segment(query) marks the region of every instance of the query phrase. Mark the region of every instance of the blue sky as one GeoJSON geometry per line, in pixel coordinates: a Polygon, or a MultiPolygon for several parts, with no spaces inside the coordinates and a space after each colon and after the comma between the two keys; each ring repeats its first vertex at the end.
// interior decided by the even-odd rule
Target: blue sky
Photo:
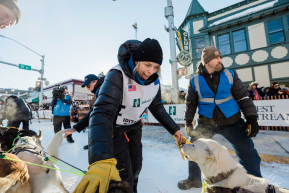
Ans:
{"type": "MultiPolygon", "coordinates": [[[[159,41],[163,50],[163,63],[161,67],[162,84],[171,84],[171,70],[169,62],[170,53],[169,44],[169,35],[164,29],[164,25],[168,23],[164,15],[164,7],[168,6],[166,0],[64,0],[19,0],[19,6],[22,12],[22,17],[20,23],[14,26],[0,31],[0,35],[14,39],[30,48],[40,54],[46,56],[45,65],[45,73],[44,77],[51,83],[55,83],[72,78],[83,79],[86,75],[91,73],[96,75],[103,71],[105,73],[112,67],[118,64],[117,57],[118,47],[127,40],[135,38],[135,32],[131,25],[136,21],[138,24],[138,40],[142,41],[146,38],[153,38],[159,41]]],[[[40,75],[38,72],[22,70],[11,66],[5,65],[0,63],[0,88],[10,88],[27,89],[35,86],[35,82],[40,75]]],[[[26,64],[38,69],[42,68],[41,67],[40,57],[21,46],[7,39],[0,38],[0,58],[3,61],[18,64],[26,64]]],[[[173,0],[175,19],[175,26],[179,26],[183,21],[192,0],[173,0]]],[[[212,12],[240,0],[198,0],[207,12],[212,12]]],[[[179,80],[179,87],[187,88],[188,80],[184,78],[179,80]]]]}

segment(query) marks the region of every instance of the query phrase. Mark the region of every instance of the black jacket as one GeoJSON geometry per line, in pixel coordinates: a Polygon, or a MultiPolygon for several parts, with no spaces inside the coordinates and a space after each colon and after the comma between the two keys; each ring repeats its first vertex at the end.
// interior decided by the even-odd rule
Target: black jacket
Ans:
{"type": "MultiPolygon", "coordinates": [[[[243,85],[242,81],[238,78],[238,74],[234,71],[235,74],[234,78],[234,82],[231,91],[233,96],[237,102],[239,107],[243,113],[246,118],[251,119],[257,120],[257,116],[258,117],[256,108],[253,102],[249,97],[249,94],[246,87],[243,85]]],[[[207,124],[217,127],[218,126],[235,124],[233,123],[237,122],[241,117],[240,111],[231,117],[227,118],[225,116],[221,111],[217,105],[214,111],[212,119],[206,117],[199,114],[198,120],[207,124]]],[[[184,119],[187,125],[191,125],[197,109],[198,103],[198,96],[193,89],[190,80],[188,88],[188,93],[186,96],[186,105],[184,119]]],[[[203,76],[212,91],[216,94],[219,84],[220,76],[220,72],[215,72],[211,75],[207,72],[202,64],[199,67],[199,74],[203,76]]]]}
{"type": "Polygon", "coordinates": [[[13,96],[9,96],[6,100],[4,106],[3,105],[0,111],[0,120],[8,119],[10,121],[26,121],[31,119],[32,118],[32,114],[30,106],[22,99],[17,98],[19,97],[13,96]]]}
{"type": "MultiPolygon", "coordinates": [[[[277,89],[273,88],[269,88],[269,90],[267,94],[267,96],[275,96],[281,95],[278,93],[278,92],[283,90],[280,88],[277,89]]],[[[284,93],[284,91],[283,94],[280,94],[283,95],[287,95],[285,94],[284,93]]]]}
{"type": "MultiPolygon", "coordinates": [[[[89,165],[97,161],[106,159],[113,158],[113,146],[112,133],[119,110],[120,111],[121,107],[123,92],[123,76],[121,71],[115,70],[110,70],[107,75],[104,82],[99,92],[99,95],[94,105],[93,111],[90,115],[90,120],[89,127],[90,125],[89,140],[89,165]]],[[[161,101],[161,91],[160,88],[156,96],[149,107],[150,111],[159,122],[172,134],[173,134],[180,129],[177,125],[167,113],[161,101]]],[[[141,42],[136,40],[126,42],[120,46],[118,56],[119,63],[125,73],[129,78],[134,79],[128,68],[128,61],[130,57],[133,52],[141,42]]],[[[145,84],[150,84],[158,78],[158,74],[154,74],[149,80],[147,80],[145,84]]],[[[137,121],[136,125],[140,125],[137,121]]]]}
{"type": "MultiPolygon", "coordinates": [[[[261,97],[264,97],[265,95],[260,88],[256,88],[256,89],[258,93],[261,97]]],[[[249,90],[248,93],[249,91],[249,95],[253,100],[255,96],[253,90],[249,90]]]]}
{"type": "MultiPolygon", "coordinates": [[[[67,104],[70,105],[72,104],[72,97],[71,94],[68,100],[63,98],[64,99],[60,99],[62,102],[67,104]]],[[[59,98],[53,97],[53,99],[51,103],[52,106],[55,106],[57,103],[57,99],[59,98]]]]}
{"type": "MultiPolygon", "coordinates": [[[[89,126],[89,120],[90,114],[92,111],[92,107],[87,114],[75,125],[73,127],[76,131],[80,132],[84,129],[89,126]]],[[[101,77],[97,82],[97,84],[95,86],[93,92],[94,90],[95,98],[97,98],[98,92],[100,90],[98,90],[101,86],[103,84],[104,80],[105,77],[101,77]]]]}

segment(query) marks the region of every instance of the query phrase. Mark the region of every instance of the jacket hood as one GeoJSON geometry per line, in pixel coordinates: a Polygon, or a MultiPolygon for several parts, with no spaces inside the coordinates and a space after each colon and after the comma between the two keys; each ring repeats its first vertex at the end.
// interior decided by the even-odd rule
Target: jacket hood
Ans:
{"type": "Polygon", "coordinates": [[[250,92],[252,89],[253,85],[256,85],[256,88],[259,84],[259,83],[255,81],[255,82],[250,83],[248,89],[250,92]]]}
{"type": "MultiPolygon", "coordinates": [[[[119,64],[124,72],[129,78],[134,80],[137,82],[138,82],[135,78],[131,71],[129,67],[128,62],[131,57],[131,56],[133,53],[138,47],[142,42],[137,40],[129,40],[119,46],[118,55],[118,60],[119,64]]],[[[157,80],[159,76],[156,74],[152,75],[148,80],[145,81],[145,85],[147,85],[157,80]]]]}
{"type": "Polygon", "coordinates": [[[129,78],[133,79],[133,76],[129,69],[128,62],[132,54],[137,48],[141,43],[141,41],[135,40],[129,40],[122,44],[121,45],[118,51],[118,61],[124,72],[129,78]]]}
{"type": "MultiPolygon", "coordinates": [[[[198,68],[197,73],[203,76],[205,76],[208,75],[206,76],[210,75],[207,71],[202,63],[201,62],[198,68]]],[[[223,64],[222,65],[222,70],[220,71],[213,72],[215,73],[219,73],[222,72],[225,68],[223,64]]]]}

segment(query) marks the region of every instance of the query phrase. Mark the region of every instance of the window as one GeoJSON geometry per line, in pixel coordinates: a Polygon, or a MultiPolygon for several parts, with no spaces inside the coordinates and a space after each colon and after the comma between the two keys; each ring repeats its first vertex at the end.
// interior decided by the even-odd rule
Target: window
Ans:
{"type": "Polygon", "coordinates": [[[277,43],[284,42],[284,36],[282,20],[280,19],[275,20],[270,22],[268,22],[268,27],[270,43],[273,44],[277,43]]]}
{"type": "Polygon", "coordinates": [[[241,52],[247,50],[246,40],[245,35],[245,30],[243,29],[241,30],[240,30],[233,32],[233,37],[234,47],[234,51],[237,52],[241,52]]]}
{"type": "Polygon", "coordinates": [[[230,42],[229,35],[230,34],[226,34],[218,36],[219,51],[220,50],[222,54],[222,55],[231,54],[230,42]]]}
{"type": "Polygon", "coordinates": [[[196,50],[197,58],[201,58],[202,52],[205,47],[205,38],[197,38],[199,39],[195,39],[196,50]]]}

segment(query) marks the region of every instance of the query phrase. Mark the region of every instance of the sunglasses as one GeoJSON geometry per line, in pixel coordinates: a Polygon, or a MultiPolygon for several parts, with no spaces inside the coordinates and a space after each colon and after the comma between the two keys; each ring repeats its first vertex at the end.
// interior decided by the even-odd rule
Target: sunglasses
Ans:
{"type": "Polygon", "coordinates": [[[274,85],[274,87],[279,87],[279,85],[274,85]]]}

